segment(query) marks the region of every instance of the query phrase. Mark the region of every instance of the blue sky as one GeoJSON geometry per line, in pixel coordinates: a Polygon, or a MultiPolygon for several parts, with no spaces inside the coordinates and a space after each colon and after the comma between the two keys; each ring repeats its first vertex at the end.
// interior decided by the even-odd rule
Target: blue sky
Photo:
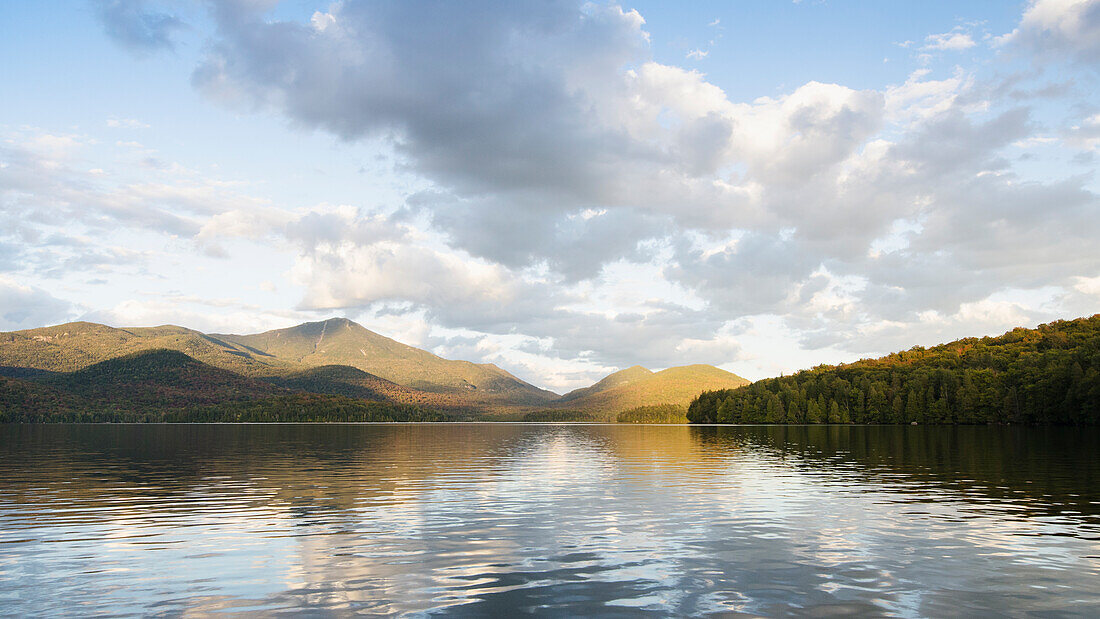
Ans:
{"type": "Polygon", "coordinates": [[[1100,1],[892,3],[820,1],[581,3],[157,2],[109,1],[0,4],[0,250],[0,329],[12,331],[82,318],[121,326],[175,323],[207,331],[251,332],[337,315],[447,357],[493,362],[539,385],[564,391],[636,362],[653,368],[709,362],[753,378],[1100,311],[1100,204],[1095,173],[1100,135],[1100,1]]]}

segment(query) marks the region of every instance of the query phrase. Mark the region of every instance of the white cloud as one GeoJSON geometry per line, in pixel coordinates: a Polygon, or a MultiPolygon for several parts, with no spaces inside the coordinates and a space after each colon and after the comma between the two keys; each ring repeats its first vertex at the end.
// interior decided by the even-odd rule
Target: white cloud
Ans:
{"type": "Polygon", "coordinates": [[[106,125],[111,128],[138,129],[146,129],[150,128],[150,125],[139,120],[130,118],[111,118],[106,121],[106,125]]]}
{"type": "Polygon", "coordinates": [[[961,70],[957,70],[952,77],[940,80],[928,79],[931,73],[929,69],[918,69],[910,74],[903,84],[887,87],[885,92],[887,117],[892,121],[902,123],[928,118],[947,111],[954,106],[958,97],[964,90],[972,85],[972,81],[961,70]]]}
{"type": "Polygon", "coordinates": [[[55,297],[45,290],[19,282],[13,278],[0,273],[0,330],[8,331],[24,329],[65,322],[73,316],[76,309],[71,303],[55,297]]]}
{"type": "Polygon", "coordinates": [[[964,32],[958,29],[945,33],[928,35],[925,40],[925,45],[920,49],[925,50],[952,51],[962,51],[976,46],[976,42],[973,39],[970,33],[964,32]]]}
{"type": "Polygon", "coordinates": [[[180,325],[206,333],[248,333],[287,327],[305,321],[318,319],[318,314],[301,312],[273,310],[235,300],[210,299],[182,296],[164,296],[152,299],[125,299],[111,307],[88,312],[80,316],[80,320],[97,322],[117,327],[138,326],[158,326],[168,324],[180,325]]]}
{"type": "Polygon", "coordinates": [[[1100,114],[1095,114],[1086,118],[1079,123],[1072,126],[1066,131],[1066,141],[1068,145],[1087,150],[1095,150],[1100,149],[1100,114]]]}
{"type": "Polygon", "coordinates": [[[1026,49],[1043,59],[1056,59],[1069,58],[1094,66],[1100,59],[1100,0],[1032,0],[1015,30],[998,38],[998,43],[1026,49]]]}
{"type": "Polygon", "coordinates": [[[1082,293],[1095,296],[1100,297],[1100,276],[1095,277],[1078,277],[1074,278],[1075,284],[1074,282],[1073,288],[1082,293]]]}
{"type": "MultiPolygon", "coordinates": [[[[485,12],[448,4],[429,14],[409,4],[344,2],[299,21],[285,21],[249,6],[212,12],[218,24],[192,82],[204,95],[242,110],[265,109],[300,127],[331,133],[350,151],[361,140],[387,144],[403,173],[416,179],[403,204],[347,204],[282,205],[253,186],[164,165],[131,174],[138,144],[110,162],[96,159],[91,136],[18,131],[0,144],[0,263],[45,275],[79,255],[110,269],[114,260],[146,261],[147,255],[73,249],[28,259],[34,250],[123,228],[187,240],[188,250],[222,256],[248,243],[293,255],[291,272],[248,274],[269,294],[302,290],[298,310],[263,318],[264,324],[322,313],[358,314],[447,354],[501,362],[562,387],[620,365],[751,360],[762,372],[782,369],[768,337],[796,345],[793,364],[994,330],[1050,315],[1055,307],[1087,308],[1100,265],[1098,201],[1088,177],[1026,176],[1015,158],[1039,148],[1095,150],[1100,123],[1089,105],[1072,107],[1073,121],[1060,125],[1048,112],[1022,107],[1011,78],[990,77],[988,57],[946,73],[925,68],[910,72],[903,83],[870,89],[810,80],[753,100],[736,100],[705,73],[656,62],[642,15],[613,6],[550,3],[485,12]]],[[[1001,49],[1043,56],[1060,52],[1089,63],[1096,2],[1033,2],[1001,49]]],[[[117,321],[191,321],[224,330],[218,311],[241,321],[251,310],[175,298],[121,302],[106,315],[117,321]]],[[[971,50],[960,62],[995,53],[965,26],[924,38],[922,53],[971,50]]],[[[1043,94],[1069,107],[1065,88],[1043,94]]],[[[110,128],[138,128],[114,118],[110,128]]]]}

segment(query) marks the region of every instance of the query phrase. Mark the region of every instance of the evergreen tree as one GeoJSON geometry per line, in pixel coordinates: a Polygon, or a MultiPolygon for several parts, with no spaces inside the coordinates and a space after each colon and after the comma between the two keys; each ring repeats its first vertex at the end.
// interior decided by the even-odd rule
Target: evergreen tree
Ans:
{"type": "Polygon", "coordinates": [[[891,423],[903,423],[905,418],[904,406],[900,393],[894,397],[891,409],[891,415],[889,421],[891,423]]]}
{"type": "Polygon", "coordinates": [[[918,421],[918,418],[922,416],[922,411],[923,405],[920,398],[914,390],[911,390],[908,395],[903,422],[918,421]]]}
{"type": "Polygon", "coordinates": [[[822,422],[822,414],[816,400],[810,400],[807,405],[807,410],[806,423],[816,424],[822,422]]]}
{"type": "Polygon", "coordinates": [[[787,413],[787,419],[788,423],[801,423],[805,421],[800,411],[796,402],[792,399],[790,402],[787,413]]]}
{"type": "Polygon", "coordinates": [[[765,420],[766,423],[781,423],[782,421],[780,412],[781,408],[781,404],[777,395],[772,394],[767,401],[767,404],[765,420]]]}

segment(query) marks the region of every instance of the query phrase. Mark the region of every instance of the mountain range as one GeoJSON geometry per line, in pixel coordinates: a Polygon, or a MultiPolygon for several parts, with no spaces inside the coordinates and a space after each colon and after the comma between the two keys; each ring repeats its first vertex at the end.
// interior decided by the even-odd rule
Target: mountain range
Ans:
{"type": "Polygon", "coordinates": [[[0,334],[0,386],[10,406],[35,401],[105,403],[111,394],[126,390],[129,405],[137,401],[153,407],[160,397],[165,406],[254,400],[296,393],[309,393],[354,400],[412,406],[458,414],[467,419],[487,416],[507,418],[535,410],[572,410],[593,414],[595,418],[614,419],[616,413],[637,407],[660,404],[685,405],[702,391],[738,387],[749,382],[714,366],[692,365],[655,372],[636,366],[614,373],[593,385],[562,396],[527,383],[495,365],[446,359],[378,334],[342,317],[249,335],[207,334],[180,326],[117,328],[95,323],[81,322],[0,334]]]}

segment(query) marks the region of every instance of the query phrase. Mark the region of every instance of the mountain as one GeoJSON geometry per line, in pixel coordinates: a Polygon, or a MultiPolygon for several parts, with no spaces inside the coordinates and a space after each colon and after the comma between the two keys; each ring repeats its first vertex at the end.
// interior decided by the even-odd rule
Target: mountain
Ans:
{"type": "Polygon", "coordinates": [[[278,393],[302,392],[435,409],[466,417],[480,413],[508,416],[543,411],[572,411],[608,416],[638,407],[668,404],[685,405],[700,392],[746,384],[740,377],[711,366],[685,366],[655,373],[638,365],[612,374],[595,384],[562,396],[532,386],[495,365],[449,360],[383,336],[342,317],[249,335],[209,334],[178,326],[119,328],[84,322],[0,334],[0,375],[15,379],[31,379],[37,386],[7,382],[14,392],[36,395],[39,400],[78,398],[121,400],[119,392],[133,392],[135,405],[145,406],[161,396],[166,406],[232,401],[228,394],[253,393],[256,398],[278,393]],[[57,388],[57,393],[38,392],[57,388]]]}
{"type": "Polygon", "coordinates": [[[246,421],[261,422],[286,421],[447,421],[448,415],[418,407],[386,401],[380,402],[327,394],[303,393],[213,367],[174,350],[148,350],[100,362],[72,372],[48,372],[26,373],[27,378],[0,377],[0,421],[33,422],[144,422],[246,421]]]}
{"type": "Polygon", "coordinates": [[[408,388],[350,366],[342,365],[329,365],[304,370],[287,375],[266,378],[267,381],[285,388],[312,393],[336,395],[365,400],[391,402],[454,411],[467,411],[472,408],[471,403],[460,394],[435,393],[408,388]]]}
{"type": "Polygon", "coordinates": [[[73,372],[47,375],[35,380],[41,384],[93,401],[123,401],[139,406],[180,407],[261,398],[290,392],[271,384],[250,378],[200,362],[179,351],[159,349],[139,352],[97,363],[73,372]]]}
{"type": "Polygon", "coordinates": [[[592,412],[612,415],[638,407],[671,404],[687,405],[703,391],[734,388],[747,385],[748,381],[732,373],[710,365],[689,365],[665,369],[655,373],[640,366],[635,366],[610,375],[592,386],[570,392],[555,402],[554,406],[585,412],[592,412]]]}
{"type": "Polygon", "coordinates": [[[178,351],[210,365],[245,375],[271,374],[286,371],[290,365],[284,361],[216,338],[187,328],[170,325],[140,328],[115,328],[100,324],[85,322],[75,322],[54,326],[0,334],[0,366],[64,372],[75,371],[93,364],[144,350],[166,349],[178,351]]]}
{"type": "Polygon", "coordinates": [[[213,338],[243,347],[251,351],[303,366],[345,365],[353,367],[400,385],[422,391],[441,393],[463,394],[464,399],[483,402],[502,401],[519,404],[533,404],[550,401],[558,396],[554,393],[534,387],[494,365],[444,359],[429,352],[406,345],[373,332],[352,321],[342,318],[334,318],[325,321],[305,323],[297,326],[250,335],[216,334],[213,338]]]}
{"type": "Polygon", "coordinates": [[[636,365],[609,375],[588,387],[576,389],[566,394],[557,400],[558,404],[583,399],[604,391],[652,377],[654,373],[649,369],[636,365]]]}
{"type": "MultiPolygon", "coordinates": [[[[339,318],[251,335],[211,335],[174,325],[140,328],[116,328],[88,322],[77,322],[49,327],[0,334],[0,373],[13,377],[38,371],[71,372],[102,361],[145,350],[160,349],[176,350],[209,365],[249,377],[289,377],[315,367],[346,365],[404,387],[405,391],[388,388],[398,402],[432,403],[451,407],[465,405],[527,405],[544,403],[556,398],[557,394],[534,387],[492,364],[477,364],[465,361],[450,361],[375,333],[347,319],[339,318]]],[[[308,378],[315,387],[322,382],[325,372],[308,378]]],[[[340,389],[339,385],[327,385],[322,393],[340,389]]]]}
{"type": "Polygon", "coordinates": [[[58,412],[65,413],[78,410],[87,406],[87,400],[32,380],[0,376],[0,422],[17,421],[40,421],[53,420],[49,416],[58,412]]]}
{"type": "Polygon", "coordinates": [[[678,406],[689,403],[688,418],[695,422],[786,423],[1098,423],[1100,407],[1100,314],[1090,317],[1014,330],[995,338],[968,338],[931,348],[918,347],[881,358],[815,369],[752,383],[711,365],[690,365],[653,372],[639,365],[611,374],[595,384],[559,397],[529,385],[493,365],[447,360],[374,333],[348,320],[335,319],[252,335],[209,335],[177,326],[121,329],[85,322],[0,334],[0,421],[310,421],[442,420],[494,414],[499,418],[610,419],[623,412],[626,420],[675,419],[678,406]]]}
{"type": "Polygon", "coordinates": [[[758,381],[743,389],[703,392],[689,407],[688,418],[695,423],[903,423],[934,424],[1018,423],[1037,424],[1100,424],[1100,313],[1089,318],[1054,322],[1031,329],[1018,328],[998,337],[967,338],[930,348],[917,347],[880,358],[833,366],[820,366],[791,375],[758,381]]]}
{"type": "Polygon", "coordinates": [[[291,393],[286,389],[205,364],[177,351],[158,349],[125,355],[90,365],[71,372],[41,371],[23,374],[24,378],[0,377],[0,417],[28,420],[54,419],[61,420],[78,420],[73,415],[121,411],[132,414],[161,414],[166,410],[198,407],[222,403],[261,399],[291,393]]]}

